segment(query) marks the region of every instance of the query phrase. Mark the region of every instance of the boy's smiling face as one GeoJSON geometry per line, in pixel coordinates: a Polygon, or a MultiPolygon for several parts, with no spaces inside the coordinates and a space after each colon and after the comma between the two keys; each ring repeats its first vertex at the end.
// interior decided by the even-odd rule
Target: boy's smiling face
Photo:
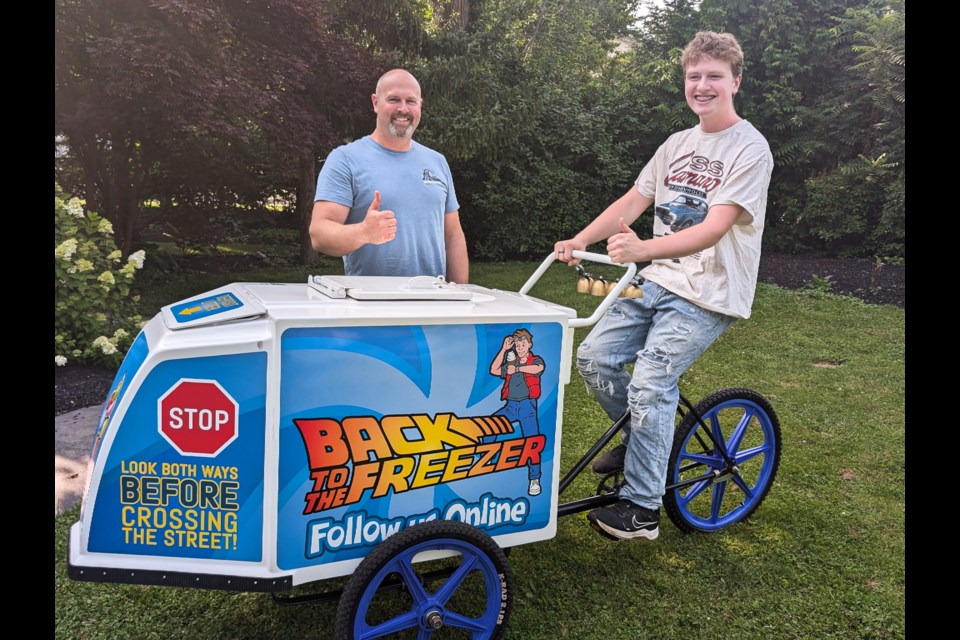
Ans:
{"type": "Polygon", "coordinates": [[[742,76],[733,76],[730,64],[722,60],[709,57],[705,57],[687,67],[684,74],[685,95],[688,106],[701,119],[701,127],[708,132],[717,131],[727,128],[739,120],[733,104],[733,97],[739,88],[742,76]]]}

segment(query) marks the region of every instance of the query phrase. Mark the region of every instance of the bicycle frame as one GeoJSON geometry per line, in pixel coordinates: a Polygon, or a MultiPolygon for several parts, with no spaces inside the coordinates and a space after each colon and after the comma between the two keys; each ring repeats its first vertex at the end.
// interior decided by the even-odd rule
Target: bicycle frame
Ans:
{"type": "MultiPolygon", "coordinates": [[[[564,491],[583,471],[587,466],[607,445],[616,433],[628,425],[630,413],[626,412],[618,419],[574,465],[561,479],[558,492],[562,495],[564,491]]],[[[558,516],[568,515],[612,504],[618,500],[616,492],[610,492],[581,499],[563,502],[558,505],[558,516]]],[[[705,423],[688,399],[680,394],[680,404],[693,415],[709,438],[715,450],[720,451],[727,465],[734,464],[723,448],[719,445],[712,430],[705,423]]],[[[664,491],[670,491],[715,478],[717,473],[711,472],[681,482],[667,485],[664,491]]],[[[677,412],[680,419],[685,415],[682,408],[678,405],[677,412]]],[[[707,450],[707,443],[702,444],[707,450]]]]}

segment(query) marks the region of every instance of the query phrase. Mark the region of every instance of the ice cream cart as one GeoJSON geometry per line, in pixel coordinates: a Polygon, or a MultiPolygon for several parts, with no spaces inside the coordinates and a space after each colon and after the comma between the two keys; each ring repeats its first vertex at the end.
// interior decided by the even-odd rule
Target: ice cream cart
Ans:
{"type": "MultiPolygon", "coordinates": [[[[518,293],[444,282],[442,278],[310,276],[305,283],[236,283],[166,306],[143,327],[120,367],[99,418],[79,520],[70,529],[68,573],[75,580],[282,593],[308,583],[350,575],[338,598],[337,638],[375,637],[403,628],[419,629],[424,638],[445,626],[468,629],[475,638],[500,637],[512,607],[512,578],[504,550],[556,536],[557,517],[616,500],[615,478],[594,496],[561,505],[559,494],[623,425],[615,424],[562,480],[559,466],[565,384],[569,383],[574,329],[592,324],[632,282],[637,267],[629,264],[589,318],[578,318],[572,309],[530,296],[528,292],[554,259],[551,254],[518,293]],[[410,592],[412,605],[382,621],[371,621],[377,591],[397,582],[410,592]],[[455,610],[449,599],[469,575],[479,583],[480,605],[472,614],[455,610]],[[458,559],[441,586],[432,592],[417,567],[444,558],[458,559]]],[[[669,516],[685,530],[712,530],[743,519],[759,505],[772,483],[779,461],[779,424],[765,398],[739,388],[685,408],[678,453],[694,442],[713,441],[713,460],[701,452],[671,461],[673,488],[664,499],[669,516]],[[728,483],[745,490],[736,505],[719,508],[716,490],[728,483]],[[736,411],[735,435],[721,432],[720,411],[736,411]],[[705,512],[695,505],[702,493],[709,499],[705,512]]],[[[581,258],[610,264],[608,257],[579,251],[581,258]]]]}

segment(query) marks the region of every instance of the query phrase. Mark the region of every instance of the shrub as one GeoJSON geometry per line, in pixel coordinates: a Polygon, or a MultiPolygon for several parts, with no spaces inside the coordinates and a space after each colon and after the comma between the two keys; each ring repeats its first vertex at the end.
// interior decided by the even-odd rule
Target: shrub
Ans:
{"type": "Polygon", "coordinates": [[[82,201],[65,194],[58,183],[55,188],[55,362],[59,367],[69,362],[117,366],[141,328],[142,318],[137,314],[139,297],[131,294],[135,273],[143,266],[144,252],[138,251],[124,260],[114,241],[111,223],[94,212],[85,210],[82,201]]]}
{"type": "Polygon", "coordinates": [[[844,257],[866,257],[903,258],[905,249],[904,210],[904,175],[894,163],[885,163],[883,155],[873,161],[864,157],[841,165],[837,170],[807,180],[807,216],[801,222],[809,227],[811,233],[823,243],[829,255],[844,257]]]}

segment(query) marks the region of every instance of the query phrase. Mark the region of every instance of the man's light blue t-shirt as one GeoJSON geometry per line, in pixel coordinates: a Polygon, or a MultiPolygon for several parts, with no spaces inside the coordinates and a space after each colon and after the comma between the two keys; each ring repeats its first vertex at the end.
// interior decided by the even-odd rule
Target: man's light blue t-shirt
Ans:
{"type": "Polygon", "coordinates": [[[446,257],[444,235],[444,215],[460,210],[448,164],[443,155],[413,141],[411,150],[403,152],[392,151],[378,144],[369,135],[335,149],[327,157],[318,176],[315,200],[331,201],[351,208],[345,224],[362,222],[377,190],[381,193],[380,210],[393,210],[397,219],[397,236],[392,240],[381,245],[367,244],[343,257],[345,275],[409,276],[427,275],[436,276],[446,275],[446,257]]]}

